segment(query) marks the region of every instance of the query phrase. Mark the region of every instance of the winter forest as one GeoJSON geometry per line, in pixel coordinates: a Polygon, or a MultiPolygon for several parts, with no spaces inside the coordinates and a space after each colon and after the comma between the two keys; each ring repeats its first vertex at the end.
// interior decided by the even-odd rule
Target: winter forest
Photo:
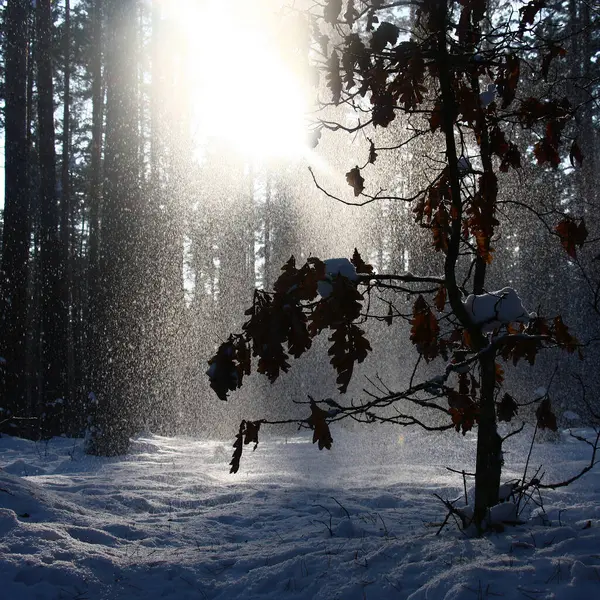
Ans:
{"type": "Polygon", "coordinates": [[[8,598],[220,598],[401,598],[592,598],[600,593],[599,533],[600,360],[600,4],[595,0],[5,0],[1,2],[0,139],[4,154],[0,198],[0,571],[8,598]]]}

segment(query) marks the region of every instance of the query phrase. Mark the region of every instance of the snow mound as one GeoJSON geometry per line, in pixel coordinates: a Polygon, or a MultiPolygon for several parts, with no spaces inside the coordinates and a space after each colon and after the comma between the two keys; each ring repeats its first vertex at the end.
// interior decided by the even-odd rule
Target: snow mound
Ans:
{"type": "MultiPolygon", "coordinates": [[[[445,511],[433,493],[450,498],[462,496],[462,482],[444,466],[473,470],[475,435],[451,437],[404,429],[399,443],[397,428],[380,427],[381,436],[373,436],[373,429],[332,431],[337,445],[325,454],[312,446],[310,432],[287,438],[262,437],[258,452],[245,454],[242,472],[233,478],[228,472],[229,443],[201,439],[140,436],[134,443],[135,453],[117,459],[83,456],[80,440],[55,438],[46,445],[4,436],[0,440],[0,600],[41,600],[70,599],[105,600],[373,600],[467,600],[471,598],[552,598],[565,600],[598,597],[600,574],[600,473],[597,469],[568,488],[544,495],[543,517],[481,538],[466,536],[450,523],[436,536],[445,511]],[[18,476],[1,469],[21,461],[28,468],[18,476]]],[[[530,463],[545,465],[552,480],[571,474],[589,459],[587,446],[563,435],[561,443],[535,444],[530,463]]],[[[530,440],[514,437],[507,440],[507,457],[527,457],[530,440]]],[[[502,523],[514,519],[515,503],[507,502],[492,509],[492,520],[502,523]]],[[[511,478],[523,473],[524,462],[511,462],[511,478]]],[[[502,496],[510,497],[510,484],[505,485],[502,496]]]]}

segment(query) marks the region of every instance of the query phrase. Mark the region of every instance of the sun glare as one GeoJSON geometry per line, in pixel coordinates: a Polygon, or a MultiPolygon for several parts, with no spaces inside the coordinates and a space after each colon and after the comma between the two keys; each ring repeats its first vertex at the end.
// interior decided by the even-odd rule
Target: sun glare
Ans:
{"type": "Polygon", "coordinates": [[[188,49],[188,65],[196,139],[218,138],[231,143],[236,150],[257,158],[299,157],[307,152],[305,115],[308,108],[308,90],[297,71],[290,63],[281,42],[286,39],[285,23],[274,13],[278,3],[273,0],[240,1],[236,0],[162,0],[162,18],[171,22],[186,39],[182,40],[188,49]]]}

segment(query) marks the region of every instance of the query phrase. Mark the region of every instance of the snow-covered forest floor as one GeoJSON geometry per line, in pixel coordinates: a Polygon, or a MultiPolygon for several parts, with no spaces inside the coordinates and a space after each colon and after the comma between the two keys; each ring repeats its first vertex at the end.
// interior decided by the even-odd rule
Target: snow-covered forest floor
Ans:
{"type": "MultiPolygon", "coordinates": [[[[127,458],[111,459],[84,456],[80,440],[59,439],[36,443],[3,436],[0,440],[0,594],[2,600],[98,599],[249,600],[255,598],[345,600],[524,598],[539,600],[600,598],[600,468],[570,486],[543,494],[546,516],[480,539],[468,537],[451,525],[436,535],[446,510],[433,494],[454,499],[462,494],[462,479],[444,467],[473,470],[475,436],[450,433],[444,436],[376,427],[355,432],[333,428],[334,450],[319,452],[306,432],[290,438],[264,438],[254,453],[246,446],[239,475],[229,475],[230,443],[181,438],[139,437],[127,458]]],[[[533,471],[542,464],[548,481],[569,476],[589,461],[588,448],[564,435],[562,441],[536,444],[531,462],[533,471]]],[[[506,453],[506,479],[521,476],[527,452],[527,437],[511,440],[506,453]]]]}

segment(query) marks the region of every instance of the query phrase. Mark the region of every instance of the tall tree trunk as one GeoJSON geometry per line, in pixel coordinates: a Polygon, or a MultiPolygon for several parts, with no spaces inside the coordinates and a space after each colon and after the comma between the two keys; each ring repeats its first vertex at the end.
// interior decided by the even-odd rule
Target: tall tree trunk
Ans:
{"type": "Polygon", "coordinates": [[[8,0],[5,15],[5,198],[2,256],[2,286],[1,355],[5,361],[0,369],[3,373],[1,399],[3,408],[16,416],[28,415],[26,370],[27,356],[27,289],[30,229],[29,216],[29,203],[27,113],[27,68],[28,46],[27,41],[29,0],[8,0]]]}
{"type": "Polygon", "coordinates": [[[102,159],[104,104],[104,91],[102,67],[103,47],[103,29],[102,24],[103,0],[93,0],[91,30],[92,28],[93,53],[90,66],[92,81],[92,127],[89,199],[88,292],[88,306],[86,344],[87,350],[87,378],[88,392],[96,394],[99,383],[98,379],[100,327],[99,303],[100,293],[99,285],[100,281],[99,256],[102,177],[101,173],[102,159]]]}
{"type": "Polygon", "coordinates": [[[62,263],[66,269],[61,282],[61,296],[62,310],[67,313],[66,329],[64,334],[67,344],[67,368],[65,386],[65,400],[67,407],[70,431],[75,425],[76,410],[74,406],[75,362],[73,343],[73,304],[72,300],[73,280],[73,265],[71,253],[71,243],[73,236],[71,220],[72,213],[70,175],[70,122],[71,40],[71,13],[70,0],[65,0],[65,15],[63,44],[64,60],[64,83],[61,182],[60,227],[62,263]]]}
{"type": "Polygon", "coordinates": [[[137,54],[135,50],[137,22],[136,0],[110,0],[107,4],[108,14],[107,31],[109,35],[106,65],[107,98],[106,140],[104,170],[105,178],[100,255],[101,280],[100,285],[101,298],[100,319],[105,326],[100,341],[100,375],[98,401],[98,429],[95,436],[88,440],[87,452],[112,456],[126,452],[130,436],[135,430],[140,412],[142,383],[139,370],[140,345],[142,341],[143,307],[144,303],[140,290],[144,288],[140,275],[140,236],[138,126],[136,119],[137,54]]]}
{"type": "MultiPolygon", "coordinates": [[[[59,217],[56,190],[56,176],[52,52],[52,19],[51,0],[38,0],[36,7],[37,43],[38,141],[39,152],[41,217],[40,222],[41,244],[42,306],[42,323],[43,389],[40,397],[42,410],[47,417],[59,412],[56,400],[64,398],[66,375],[66,347],[67,307],[62,303],[61,282],[65,272],[59,237],[59,217]]],[[[46,425],[46,434],[62,434],[64,424],[61,419],[53,417],[46,425]]]]}

